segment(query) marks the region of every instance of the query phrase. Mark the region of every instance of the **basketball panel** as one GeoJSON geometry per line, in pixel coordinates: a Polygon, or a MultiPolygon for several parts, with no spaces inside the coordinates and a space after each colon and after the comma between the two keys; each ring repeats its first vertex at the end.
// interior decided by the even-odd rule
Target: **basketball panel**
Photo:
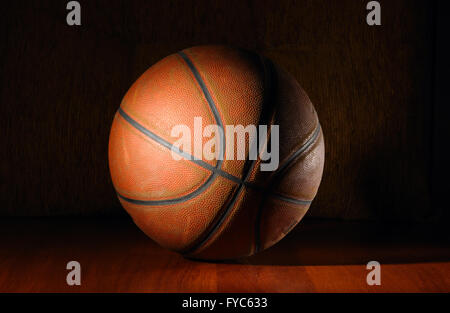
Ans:
{"type": "Polygon", "coordinates": [[[250,189],[243,188],[240,192],[234,195],[236,198],[234,205],[230,207],[226,218],[203,244],[197,249],[187,254],[187,256],[198,259],[219,260],[230,259],[252,255],[255,251],[255,235],[254,222],[256,218],[258,206],[262,198],[260,192],[250,189]]]}
{"type": "Polygon", "coordinates": [[[121,106],[126,113],[142,125],[169,143],[173,144],[182,138],[182,132],[175,132],[177,128],[187,130],[189,145],[181,147],[183,150],[213,166],[218,162],[203,157],[202,150],[196,150],[195,146],[203,147],[212,137],[203,136],[203,129],[206,125],[217,124],[212,111],[198,83],[183,59],[179,55],[175,54],[165,58],[148,69],[132,86],[123,99],[121,106]],[[196,135],[194,131],[194,124],[197,121],[199,131],[196,135]]]}
{"type": "Polygon", "coordinates": [[[132,126],[120,115],[116,113],[110,134],[109,153],[109,163],[111,176],[115,189],[123,196],[134,199],[158,201],[176,198],[192,193],[203,185],[212,173],[208,170],[188,160],[183,159],[179,160],[174,159],[170,150],[152,139],[147,137],[132,126]]]}
{"type": "Polygon", "coordinates": [[[256,230],[258,232],[259,240],[259,250],[263,250],[272,246],[278,242],[283,238],[294,228],[307,212],[310,204],[301,204],[288,202],[272,196],[268,196],[262,208],[261,213],[260,224],[256,230]]]}
{"type": "Polygon", "coordinates": [[[184,202],[166,205],[150,206],[139,205],[127,202],[119,198],[121,203],[133,219],[136,225],[146,234],[162,246],[175,251],[182,251],[191,245],[211,226],[221,208],[225,205],[227,200],[236,188],[236,184],[226,179],[219,176],[212,181],[211,185],[195,197],[184,202]]]}
{"type": "MultiPolygon", "coordinates": [[[[264,93],[264,70],[260,58],[257,54],[223,46],[205,46],[190,48],[183,51],[192,61],[193,64],[197,69],[210,93],[213,100],[219,112],[224,128],[228,125],[234,126],[241,125],[245,128],[250,125],[258,127],[261,118],[264,93]]],[[[227,141],[233,140],[234,151],[228,151],[226,146],[226,152],[235,159],[226,158],[222,166],[225,171],[233,175],[241,177],[249,151],[249,136],[245,137],[245,154],[243,160],[237,160],[237,136],[230,132],[228,134],[227,141]]]]}

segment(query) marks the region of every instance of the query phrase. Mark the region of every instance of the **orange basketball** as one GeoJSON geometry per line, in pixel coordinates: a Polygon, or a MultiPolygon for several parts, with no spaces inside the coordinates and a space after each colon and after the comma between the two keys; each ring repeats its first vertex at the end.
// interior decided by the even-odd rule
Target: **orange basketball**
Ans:
{"type": "Polygon", "coordinates": [[[112,180],[120,201],[140,229],[161,245],[189,257],[203,259],[227,259],[251,255],[276,243],[288,233],[306,213],[319,187],[324,163],[324,145],[323,136],[317,115],[309,98],[293,77],[267,59],[253,52],[222,46],[201,46],[187,49],[166,57],[148,69],[128,90],[113,121],[109,142],[109,163],[112,180]],[[208,158],[198,149],[176,146],[173,130],[181,124],[194,134],[191,147],[204,147],[211,142],[211,136],[196,136],[196,119],[201,118],[202,125],[216,125],[221,132],[213,139],[215,158],[208,158]],[[258,125],[267,125],[266,139],[247,134],[242,142],[228,135],[229,124],[265,130],[258,125]],[[264,159],[259,148],[278,156],[278,166],[273,170],[264,171],[262,165],[271,161],[264,159]],[[243,142],[248,147],[242,160],[231,150],[240,148],[243,142]],[[250,150],[254,140],[258,150],[257,158],[251,157],[250,150]]]}

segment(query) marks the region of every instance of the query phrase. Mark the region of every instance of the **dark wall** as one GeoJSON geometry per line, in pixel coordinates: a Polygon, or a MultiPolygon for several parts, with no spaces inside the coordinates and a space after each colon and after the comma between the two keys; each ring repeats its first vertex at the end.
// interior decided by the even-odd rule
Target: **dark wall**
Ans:
{"type": "Polygon", "coordinates": [[[296,77],[316,106],[323,128],[326,144],[326,163],[322,185],[308,216],[353,219],[404,219],[425,220],[437,218],[430,201],[431,188],[433,73],[433,2],[405,0],[382,1],[382,27],[369,27],[365,22],[367,1],[348,0],[344,1],[313,0],[309,1],[153,1],[82,1],[82,27],[66,26],[66,1],[41,1],[27,4],[15,2],[4,8],[0,23],[1,59],[0,153],[1,157],[0,215],[118,214],[122,212],[110,181],[107,162],[108,135],[113,116],[126,90],[142,72],[162,57],[190,46],[215,43],[230,44],[259,51],[284,67],[296,77]]]}

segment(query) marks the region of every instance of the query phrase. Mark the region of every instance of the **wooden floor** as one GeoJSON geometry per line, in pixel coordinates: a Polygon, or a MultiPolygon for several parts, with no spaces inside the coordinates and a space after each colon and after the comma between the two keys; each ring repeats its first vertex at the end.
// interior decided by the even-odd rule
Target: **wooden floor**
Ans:
{"type": "Polygon", "coordinates": [[[320,221],[305,221],[276,246],[255,256],[234,262],[214,263],[192,261],[159,247],[136,228],[129,219],[106,219],[53,218],[49,219],[0,219],[0,292],[450,292],[450,247],[448,237],[438,230],[431,231],[420,227],[403,225],[380,226],[376,224],[320,221]],[[82,270],[81,286],[71,287],[66,284],[66,263],[72,260],[80,261],[82,270]],[[365,263],[375,260],[381,263],[381,286],[367,286],[365,263]]]}

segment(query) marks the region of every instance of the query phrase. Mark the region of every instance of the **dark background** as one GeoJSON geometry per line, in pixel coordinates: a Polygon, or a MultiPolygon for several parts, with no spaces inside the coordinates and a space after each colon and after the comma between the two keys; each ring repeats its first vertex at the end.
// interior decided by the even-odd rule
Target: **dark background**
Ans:
{"type": "Polygon", "coordinates": [[[450,220],[443,200],[448,186],[444,173],[448,167],[443,147],[447,145],[444,99],[440,62],[445,56],[436,47],[443,44],[439,39],[439,8],[436,2],[407,0],[381,1],[382,26],[367,26],[366,21],[366,1],[349,0],[341,1],[312,0],[306,1],[82,1],[82,25],[70,27],[66,23],[66,1],[13,2],[2,7],[0,26],[1,83],[0,88],[0,216],[94,215],[124,215],[113,189],[109,175],[107,157],[108,136],[114,113],[127,89],[147,68],[165,56],[190,46],[205,44],[228,44],[255,50],[271,58],[294,75],[309,95],[317,110],[325,134],[326,160],[322,184],[307,216],[318,218],[334,218],[358,220],[440,222],[450,220]]]}

